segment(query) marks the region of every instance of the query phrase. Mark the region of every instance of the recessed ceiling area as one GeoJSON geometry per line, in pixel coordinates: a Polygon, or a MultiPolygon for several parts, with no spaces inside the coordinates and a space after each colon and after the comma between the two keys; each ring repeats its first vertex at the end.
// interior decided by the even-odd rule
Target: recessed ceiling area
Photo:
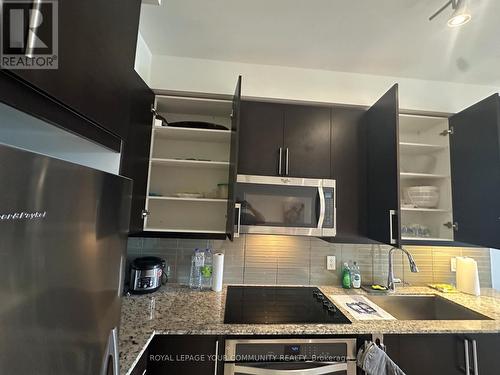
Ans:
{"type": "Polygon", "coordinates": [[[470,0],[468,5],[473,19],[463,27],[449,28],[447,22],[452,10],[444,12],[431,22],[428,17],[443,5],[446,0],[250,0],[163,0],[161,6],[143,4],[142,9],[140,31],[153,55],[162,55],[326,70],[495,86],[500,85],[500,21],[500,2],[493,0],[470,0]]]}

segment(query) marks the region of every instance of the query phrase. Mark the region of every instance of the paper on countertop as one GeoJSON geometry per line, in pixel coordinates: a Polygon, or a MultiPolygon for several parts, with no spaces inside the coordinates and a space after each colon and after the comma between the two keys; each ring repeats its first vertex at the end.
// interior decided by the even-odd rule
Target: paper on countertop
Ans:
{"type": "Polygon", "coordinates": [[[360,295],[330,295],[329,297],[336,305],[341,307],[349,312],[351,316],[357,320],[397,320],[394,317],[381,308],[364,296],[360,295]]]}

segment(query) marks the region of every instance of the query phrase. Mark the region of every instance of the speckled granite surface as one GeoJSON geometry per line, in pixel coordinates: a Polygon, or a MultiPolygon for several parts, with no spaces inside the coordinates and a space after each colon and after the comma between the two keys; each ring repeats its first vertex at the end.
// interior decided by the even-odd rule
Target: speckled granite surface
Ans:
{"type": "MultiPolygon", "coordinates": [[[[495,320],[486,321],[357,321],[345,310],[340,308],[354,323],[343,325],[326,324],[248,325],[232,325],[224,324],[225,288],[222,293],[192,291],[186,287],[174,284],[164,287],[154,294],[125,297],[123,301],[120,335],[120,362],[122,374],[127,374],[136,362],[154,334],[205,334],[238,335],[261,334],[295,334],[299,335],[318,334],[363,334],[382,333],[386,334],[435,333],[500,333],[500,293],[490,289],[482,290],[482,296],[478,297],[461,294],[443,294],[426,287],[400,287],[396,294],[437,294],[487,316],[495,320]]],[[[325,295],[350,293],[365,294],[360,290],[345,290],[338,287],[326,286],[320,288],[325,295]]]]}

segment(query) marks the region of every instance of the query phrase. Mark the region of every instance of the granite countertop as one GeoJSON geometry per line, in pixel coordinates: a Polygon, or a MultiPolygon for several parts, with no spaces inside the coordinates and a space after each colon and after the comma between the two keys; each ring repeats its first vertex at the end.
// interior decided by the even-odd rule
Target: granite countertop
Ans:
{"type": "MultiPolygon", "coordinates": [[[[120,334],[120,365],[122,374],[128,374],[155,334],[173,334],[258,335],[280,334],[313,335],[324,334],[406,334],[439,333],[500,333],[500,293],[492,289],[482,289],[482,295],[477,297],[460,293],[441,293],[427,287],[398,287],[396,294],[436,294],[476,311],[493,319],[489,321],[433,321],[423,320],[419,321],[401,320],[369,321],[357,321],[344,309],[340,307],[343,313],[351,320],[353,324],[223,324],[226,288],[221,293],[193,291],[185,286],[170,284],[152,294],[124,297],[123,301],[120,334]]],[[[319,286],[325,295],[366,294],[363,290],[348,290],[332,286],[319,286]]]]}

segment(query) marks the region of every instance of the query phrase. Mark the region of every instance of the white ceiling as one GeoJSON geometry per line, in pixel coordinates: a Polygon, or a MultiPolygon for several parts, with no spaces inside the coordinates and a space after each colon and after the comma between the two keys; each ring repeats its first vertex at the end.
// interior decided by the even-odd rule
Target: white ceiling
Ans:
{"type": "Polygon", "coordinates": [[[432,22],[427,18],[447,0],[164,0],[161,6],[142,5],[141,33],[153,54],[307,68],[478,84],[492,86],[500,86],[500,0],[470,0],[472,20],[464,26],[452,29],[446,26],[450,8],[432,22]]]}

